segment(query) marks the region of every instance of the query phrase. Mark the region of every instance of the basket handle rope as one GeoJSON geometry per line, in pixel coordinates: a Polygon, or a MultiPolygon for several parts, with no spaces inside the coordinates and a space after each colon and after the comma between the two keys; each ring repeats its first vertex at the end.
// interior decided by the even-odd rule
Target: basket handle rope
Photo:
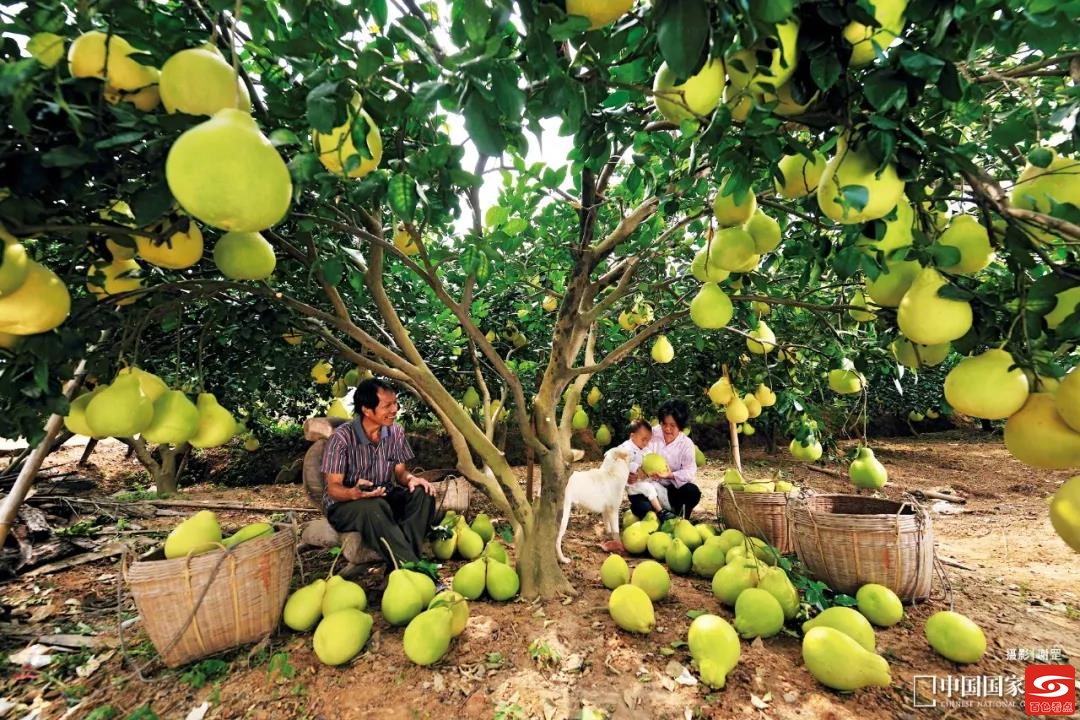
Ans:
{"type": "MultiPolygon", "coordinates": [[[[777,560],[781,557],[778,548],[775,548],[767,534],[754,517],[744,511],[734,496],[734,491],[721,485],[718,489],[718,509],[720,505],[719,501],[720,493],[726,490],[735,508],[738,519],[742,529],[749,528],[757,532],[766,542],[771,552],[777,560]]],[[[720,515],[719,509],[717,514],[720,515]]]]}
{"type": "MultiPolygon", "coordinates": [[[[234,610],[240,606],[236,591],[236,565],[237,561],[232,549],[219,544],[226,552],[222,553],[212,568],[207,581],[196,599],[191,585],[190,568],[191,554],[185,557],[184,575],[190,609],[187,617],[175,634],[158,654],[162,658],[177,645],[189,626],[193,624],[197,641],[205,652],[205,645],[196,616],[206,597],[226,557],[232,560],[232,576],[234,610]]],[[[117,612],[118,616],[118,634],[122,652],[127,655],[124,642],[121,613],[122,604],[118,596],[117,612]]],[[[122,555],[122,574],[126,580],[129,567],[130,550],[122,555]]],[[[151,660],[141,666],[134,667],[141,680],[146,681],[141,671],[149,667],[151,660]]],[[[118,584],[118,595],[122,592],[118,584]]]]}
{"type": "MultiPolygon", "coordinates": [[[[932,543],[931,550],[932,564],[943,593],[942,597],[949,605],[951,610],[954,600],[951,583],[945,566],[938,556],[936,549],[936,543],[932,543]]],[[[912,495],[905,492],[903,496],[904,504],[914,509],[919,530],[920,543],[924,540],[925,526],[930,514],[923,505],[912,495]]],[[[933,596],[928,593],[928,600],[933,596]]]]}

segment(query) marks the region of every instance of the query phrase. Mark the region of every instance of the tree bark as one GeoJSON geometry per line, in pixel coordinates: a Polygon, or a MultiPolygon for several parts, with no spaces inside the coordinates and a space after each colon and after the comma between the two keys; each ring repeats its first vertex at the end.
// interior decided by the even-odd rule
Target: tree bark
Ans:
{"type": "Polygon", "coordinates": [[[553,597],[558,594],[576,594],[575,590],[565,575],[556,555],[555,541],[559,524],[563,493],[567,478],[567,469],[561,453],[552,451],[541,456],[541,493],[532,521],[523,525],[518,541],[517,568],[521,582],[521,595],[528,599],[553,597]]]}

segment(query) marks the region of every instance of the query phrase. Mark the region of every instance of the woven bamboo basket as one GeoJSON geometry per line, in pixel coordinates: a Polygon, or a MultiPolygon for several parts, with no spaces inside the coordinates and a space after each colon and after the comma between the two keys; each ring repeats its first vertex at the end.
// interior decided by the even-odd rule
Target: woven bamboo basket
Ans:
{"type": "Polygon", "coordinates": [[[718,500],[719,514],[725,526],[739,530],[748,536],[758,537],[767,541],[783,554],[790,553],[793,549],[789,533],[787,516],[788,494],[781,492],[758,493],[734,492],[721,485],[718,489],[718,500]]]}
{"type": "Polygon", "coordinates": [[[295,538],[292,530],[284,530],[238,544],[231,551],[223,549],[191,557],[165,560],[160,550],[149,558],[132,563],[124,573],[148,636],[167,666],[175,667],[218,652],[261,639],[274,631],[280,620],[293,572],[295,556],[295,538]]]}
{"type": "Polygon", "coordinates": [[[864,583],[876,583],[891,588],[904,602],[929,598],[934,566],[934,543],[931,518],[918,503],[840,494],[825,494],[801,498],[792,498],[788,505],[789,526],[795,552],[813,575],[836,591],[853,595],[864,583]]]}

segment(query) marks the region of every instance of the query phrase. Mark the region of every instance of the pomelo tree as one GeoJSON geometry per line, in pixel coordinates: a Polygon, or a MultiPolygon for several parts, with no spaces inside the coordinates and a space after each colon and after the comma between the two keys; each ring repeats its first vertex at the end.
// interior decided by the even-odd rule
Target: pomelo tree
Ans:
{"type": "MultiPolygon", "coordinates": [[[[259,359],[290,352],[312,364],[334,357],[338,373],[353,365],[400,382],[444,424],[465,476],[485,491],[514,527],[524,595],[543,596],[571,590],[556,561],[553,530],[569,468],[573,419],[592,378],[630,358],[644,363],[657,335],[670,332],[676,357],[731,345],[712,338],[733,333],[750,360],[737,385],[795,357],[818,388],[851,357],[880,357],[901,332],[917,345],[969,353],[1003,345],[1033,377],[1058,378],[1076,361],[1080,170],[1076,162],[1077,2],[1034,5],[1013,0],[760,2],[660,0],[629,9],[610,2],[594,17],[574,16],[557,2],[365,3],[142,3],[118,0],[88,8],[40,2],[6,15],[0,87],[8,109],[0,147],[5,255],[0,270],[2,433],[36,436],[47,413],[67,411],[59,387],[83,357],[106,382],[146,333],[180,338],[178,350],[156,343],[151,365],[183,390],[214,389],[262,371],[242,345],[267,344],[259,359]],[[542,475],[540,499],[528,498],[494,442],[493,424],[503,418],[536,454],[542,475]],[[542,122],[554,122],[572,147],[567,158],[530,154],[528,138],[542,136],[542,122]],[[461,404],[468,387],[478,390],[479,411],[461,404]],[[481,191],[501,182],[495,203],[481,191]],[[292,346],[282,336],[311,338],[292,346]]],[[[1018,440],[1025,461],[1057,466],[1080,465],[1080,430],[1059,421],[1065,452],[1047,460],[1018,440]]],[[[736,358],[705,358],[715,372],[736,358]]]]}

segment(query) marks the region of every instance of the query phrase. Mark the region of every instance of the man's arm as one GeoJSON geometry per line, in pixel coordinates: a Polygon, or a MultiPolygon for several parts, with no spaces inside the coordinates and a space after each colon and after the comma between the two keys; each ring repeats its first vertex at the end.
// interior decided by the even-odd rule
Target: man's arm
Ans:
{"type": "Polygon", "coordinates": [[[328,497],[335,502],[344,502],[362,499],[382,497],[386,495],[386,489],[382,487],[373,488],[373,484],[369,480],[360,479],[354,487],[344,487],[344,473],[326,473],[326,492],[328,497]]]}
{"type": "Polygon", "coordinates": [[[423,488],[426,493],[432,496],[436,494],[433,486],[430,482],[423,478],[416,476],[409,472],[405,463],[398,463],[394,468],[395,477],[399,485],[404,487],[411,492],[418,487],[423,488]]]}

